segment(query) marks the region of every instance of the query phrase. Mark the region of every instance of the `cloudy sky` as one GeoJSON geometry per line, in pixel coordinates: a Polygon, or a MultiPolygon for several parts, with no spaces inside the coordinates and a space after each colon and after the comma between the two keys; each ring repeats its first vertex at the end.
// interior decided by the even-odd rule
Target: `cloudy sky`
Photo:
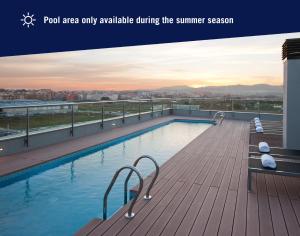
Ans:
{"type": "Polygon", "coordinates": [[[10,57],[0,57],[0,88],[48,88],[56,90],[117,90],[148,89],[171,86],[185,85],[194,87],[242,84],[248,85],[262,83],[277,85],[282,85],[282,74],[281,47],[285,39],[300,37],[300,33],[290,34],[213,40],[176,43],[141,46],[91,50],[10,57]]]}

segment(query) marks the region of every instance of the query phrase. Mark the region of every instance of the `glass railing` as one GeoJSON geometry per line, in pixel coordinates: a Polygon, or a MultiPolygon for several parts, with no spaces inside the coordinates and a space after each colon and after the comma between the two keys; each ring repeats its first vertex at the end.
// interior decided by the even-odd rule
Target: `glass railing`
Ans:
{"type": "Polygon", "coordinates": [[[111,101],[88,102],[74,103],[62,103],[41,105],[23,106],[10,106],[0,107],[0,140],[20,136],[25,136],[25,143],[27,143],[28,138],[31,134],[53,130],[64,128],[70,128],[70,133],[72,136],[74,127],[81,125],[99,122],[102,127],[105,120],[116,118],[122,118],[124,122],[127,117],[136,115],[139,119],[144,112],[152,113],[158,110],[160,111],[170,109],[171,99],[156,99],[154,100],[146,99],[144,100],[133,100],[111,101]]]}
{"type": "Polygon", "coordinates": [[[193,110],[212,110],[244,112],[268,113],[282,114],[283,110],[283,104],[282,100],[268,99],[225,99],[197,98],[190,98],[188,99],[175,99],[172,101],[174,109],[193,110]]]}
{"type": "Polygon", "coordinates": [[[70,133],[72,136],[74,127],[80,125],[99,122],[101,126],[106,119],[120,118],[125,122],[127,117],[136,116],[141,119],[141,114],[147,113],[154,114],[161,114],[168,109],[191,110],[210,110],[231,111],[244,112],[267,113],[272,113],[281,114],[283,109],[283,104],[281,100],[261,99],[250,99],[246,100],[236,99],[214,99],[192,98],[168,99],[159,99],[127,100],[72,103],[66,103],[26,106],[21,107],[17,106],[5,107],[0,107],[0,140],[18,136],[25,136],[25,144],[29,136],[34,133],[63,128],[70,128],[70,133]]]}

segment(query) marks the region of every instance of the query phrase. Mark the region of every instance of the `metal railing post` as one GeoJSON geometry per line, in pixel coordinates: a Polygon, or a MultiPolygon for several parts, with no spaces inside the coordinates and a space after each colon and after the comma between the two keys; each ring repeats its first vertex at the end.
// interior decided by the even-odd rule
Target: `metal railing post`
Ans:
{"type": "Polygon", "coordinates": [[[261,115],[260,112],[261,114],[260,107],[260,101],[258,101],[258,115],[260,119],[261,115]]]}
{"type": "Polygon", "coordinates": [[[231,99],[231,111],[234,111],[234,101],[235,100],[231,99]]]}
{"type": "Polygon", "coordinates": [[[29,121],[30,123],[29,118],[30,118],[29,115],[29,109],[27,106],[26,111],[26,136],[24,142],[25,140],[25,144],[28,148],[29,144],[29,128],[30,124],[29,121]]]}
{"type": "Polygon", "coordinates": [[[71,108],[71,131],[70,132],[71,136],[74,136],[74,106],[72,103],[71,108]]]}
{"type": "Polygon", "coordinates": [[[101,122],[100,127],[103,128],[104,126],[104,106],[102,103],[101,108],[101,122]]]}
{"type": "Polygon", "coordinates": [[[138,107],[138,118],[140,121],[141,117],[141,103],[139,100],[138,107]]]}
{"type": "Polygon", "coordinates": [[[152,99],[151,101],[151,115],[152,119],[154,115],[154,107],[152,99]]]}
{"type": "Polygon", "coordinates": [[[164,108],[164,104],[162,103],[161,116],[163,116],[164,108]]]}
{"type": "Polygon", "coordinates": [[[123,102],[122,107],[122,123],[125,123],[125,102],[123,102]]]}

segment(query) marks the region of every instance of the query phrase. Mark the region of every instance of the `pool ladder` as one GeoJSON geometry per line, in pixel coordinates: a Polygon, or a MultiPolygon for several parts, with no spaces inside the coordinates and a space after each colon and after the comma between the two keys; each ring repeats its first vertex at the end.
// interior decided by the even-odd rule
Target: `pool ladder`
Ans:
{"type": "Polygon", "coordinates": [[[219,125],[221,125],[222,124],[225,117],[225,115],[223,111],[219,111],[215,113],[212,120],[213,120],[214,123],[217,124],[217,118],[219,117],[220,120],[219,125]]]}
{"type": "Polygon", "coordinates": [[[110,192],[116,180],[121,172],[126,169],[129,169],[130,171],[125,180],[124,185],[124,205],[127,204],[128,200],[128,184],[129,180],[133,173],[134,171],[138,177],[139,181],[139,187],[130,204],[127,212],[125,215],[126,218],[130,219],[134,217],[135,215],[133,211],[132,210],[142,190],[143,186],[143,179],[140,173],[136,167],[140,160],[143,159],[147,159],[151,160],[154,164],[156,169],[154,177],[153,177],[151,182],[148,187],[146,193],[144,197],[145,200],[149,200],[153,197],[149,194],[158,176],[159,172],[159,167],[155,159],[152,157],[148,155],[144,155],[135,160],[133,166],[124,166],[117,170],[112,179],[104,195],[103,204],[103,220],[107,220],[107,199],[110,192]]]}

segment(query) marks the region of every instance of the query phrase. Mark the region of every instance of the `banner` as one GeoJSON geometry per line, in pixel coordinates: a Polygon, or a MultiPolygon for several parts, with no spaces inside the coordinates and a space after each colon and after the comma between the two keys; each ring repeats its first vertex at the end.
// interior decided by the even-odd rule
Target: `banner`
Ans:
{"type": "Polygon", "coordinates": [[[1,2],[2,11],[0,16],[2,27],[0,50],[0,56],[7,56],[89,49],[165,43],[222,38],[285,33],[300,32],[300,25],[297,17],[299,8],[296,3],[278,3],[274,2],[270,3],[257,0],[237,3],[226,1],[221,2],[207,1],[188,2],[184,1],[179,2],[149,2],[145,3],[124,1],[117,2],[105,1],[81,1],[80,3],[72,1],[12,1],[1,2]]]}

